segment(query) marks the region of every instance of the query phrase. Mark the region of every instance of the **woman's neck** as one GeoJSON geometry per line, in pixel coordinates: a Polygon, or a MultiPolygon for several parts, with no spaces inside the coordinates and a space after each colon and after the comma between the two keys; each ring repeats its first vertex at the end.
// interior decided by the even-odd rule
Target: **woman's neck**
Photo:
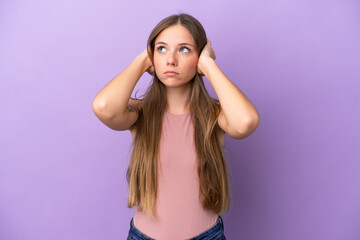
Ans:
{"type": "Polygon", "coordinates": [[[166,91],[167,102],[166,111],[172,113],[177,114],[181,114],[186,113],[190,111],[190,100],[191,88],[189,87],[183,87],[171,88],[167,87],[165,93],[166,91]]]}

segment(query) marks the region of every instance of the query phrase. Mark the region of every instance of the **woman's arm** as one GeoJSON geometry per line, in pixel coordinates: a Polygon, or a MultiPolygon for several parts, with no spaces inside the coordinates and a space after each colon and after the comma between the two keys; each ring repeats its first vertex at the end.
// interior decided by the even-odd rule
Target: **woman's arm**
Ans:
{"type": "Polygon", "coordinates": [[[237,139],[244,138],[250,135],[257,127],[259,123],[259,115],[255,107],[239,89],[228,79],[215,62],[215,54],[211,46],[210,39],[204,48],[199,58],[198,69],[199,73],[205,75],[213,87],[219,99],[222,108],[219,117],[219,126],[230,136],[237,139]]]}
{"type": "Polygon", "coordinates": [[[146,50],[145,50],[136,57],[128,67],[113,79],[98,93],[93,101],[92,106],[95,115],[106,125],[112,129],[117,130],[126,130],[137,120],[138,114],[134,106],[136,102],[130,100],[131,94],[136,84],[144,72],[147,71],[150,73],[152,64],[149,58],[146,50]]]}

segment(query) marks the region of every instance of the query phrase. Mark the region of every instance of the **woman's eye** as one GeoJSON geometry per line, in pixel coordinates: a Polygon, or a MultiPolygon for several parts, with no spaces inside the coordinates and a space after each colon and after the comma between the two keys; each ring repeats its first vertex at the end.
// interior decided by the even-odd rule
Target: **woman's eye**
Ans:
{"type": "Polygon", "coordinates": [[[158,49],[161,53],[162,52],[161,49],[161,48],[165,48],[163,46],[159,46],[161,47],[158,47],[158,49]]]}
{"type": "Polygon", "coordinates": [[[189,51],[190,50],[186,47],[183,47],[180,49],[186,49],[187,51],[188,53],[189,51]]]}

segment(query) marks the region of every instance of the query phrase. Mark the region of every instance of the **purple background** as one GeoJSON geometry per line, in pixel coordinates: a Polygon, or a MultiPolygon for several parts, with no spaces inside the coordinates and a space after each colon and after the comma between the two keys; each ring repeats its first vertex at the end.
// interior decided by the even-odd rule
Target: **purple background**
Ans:
{"type": "MultiPolygon", "coordinates": [[[[360,60],[360,4],[358,0],[297,1],[293,0],[221,1],[84,1],[38,1],[1,0],[0,5],[0,99],[1,108],[0,131],[0,240],[75,240],[126,239],[130,220],[136,209],[127,209],[127,191],[126,172],[129,160],[129,149],[132,139],[129,131],[114,131],[102,124],[92,111],[92,102],[96,94],[114,77],[128,66],[135,57],[145,49],[148,36],[157,23],[168,15],[179,12],[191,13],[203,24],[217,56],[216,62],[222,70],[254,104],[260,113],[260,124],[255,132],[246,139],[238,140],[226,136],[225,140],[227,157],[231,171],[232,206],[224,218],[225,235],[228,239],[267,240],[301,240],[305,239],[330,240],[360,240],[360,154],[359,146],[360,60]]],[[[138,96],[144,92],[151,78],[146,72],[133,91],[139,90],[138,96]]],[[[205,77],[207,88],[212,96],[216,96],[211,85],[205,77]]]]}

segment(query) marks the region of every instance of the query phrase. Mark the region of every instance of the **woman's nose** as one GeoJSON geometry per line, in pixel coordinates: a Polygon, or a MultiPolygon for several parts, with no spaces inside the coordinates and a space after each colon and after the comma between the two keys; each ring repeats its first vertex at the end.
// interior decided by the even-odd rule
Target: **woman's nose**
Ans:
{"type": "Polygon", "coordinates": [[[171,53],[170,52],[168,56],[167,63],[169,65],[177,65],[177,60],[175,55],[177,54],[172,52],[171,53]]]}

